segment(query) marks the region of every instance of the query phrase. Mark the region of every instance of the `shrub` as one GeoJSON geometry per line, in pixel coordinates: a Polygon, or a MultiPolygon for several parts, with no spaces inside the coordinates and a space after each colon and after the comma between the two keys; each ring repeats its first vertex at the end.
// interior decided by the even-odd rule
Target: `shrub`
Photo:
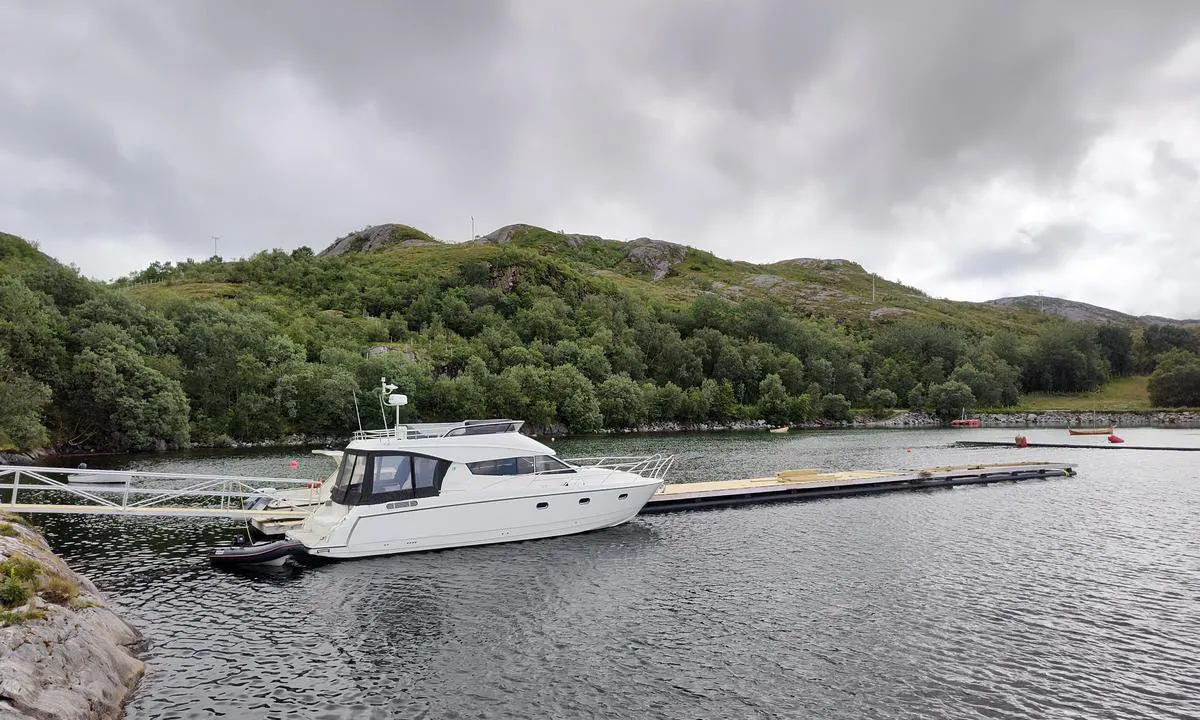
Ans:
{"type": "Polygon", "coordinates": [[[5,574],[0,580],[0,607],[9,608],[19,606],[27,602],[33,593],[29,584],[12,575],[5,574]]]}

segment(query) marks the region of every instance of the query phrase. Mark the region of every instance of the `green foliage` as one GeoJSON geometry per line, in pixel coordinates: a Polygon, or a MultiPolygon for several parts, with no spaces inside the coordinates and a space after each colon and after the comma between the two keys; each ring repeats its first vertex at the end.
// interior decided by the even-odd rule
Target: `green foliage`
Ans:
{"type": "Polygon", "coordinates": [[[758,416],[773,425],[785,425],[789,420],[791,415],[788,395],[779,374],[769,374],[759,385],[758,416]]]}
{"type": "Polygon", "coordinates": [[[618,428],[631,428],[642,424],[648,417],[649,406],[644,396],[642,387],[626,374],[611,376],[600,385],[598,392],[600,410],[607,426],[618,428]]]}
{"type": "Polygon", "coordinates": [[[886,388],[875,388],[868,393],[866,397],[867,406],[871,409],[872,413],[877,417],[883,416],[886,410],[895,407],[899,401],[896,393],[886,388]]]}
{"type": "Polygon", "coordinates": [[[851,419],[851,406],[848,400],[842,394],[826,394],[821,401],[821,410],[824,417],[836,421],[845,421],[851,419]]]}
{"type": "Polygon", "coordinates": [[[1053,392],[1081,392],[1094,390],[1108,378],[1107,365],[1095,340],[1095,331],[1092,327],[1062,324],[1047,328],[1039,335],[1026,360],[1024,372],[1024,385],[1026,389],[1053,392]]]}
{"type": "Polygon", "coordinates": [[[1149,378],[1148,391],[1153,404],[1160,407],[1200,407],[1200,356],[1177,348],[1163,353],[1158,359],[1156,368],[1149,378]]]}
{"type": "Polygon", "coordinates": [[[0,579],[0,607],[10,608],[22,605],[32,597],[33,589],[28,583],[8,575],[2,575],[0,579]]]}
{"type": "Polygon", "coordinates": [[[956,380],[929,386],[926,401],[926,406],[931,412],[944,420],[959,418],[963,413],[971,411],[975,406],[976,400],[970,387],[964,383],[956,380]]]}
{"type": "Polygon", "coordinates": [[[62,442],[108,450],[157,448],[197,441],[268,440],[295,432],[335,436],[355,427],[354,397],[370,422],[376,412],[373,390],[384,375],[411,396],[401,421],[507,416],[524,419],[530,428],[567,427],[572,433],[641,425],[648,421],[698,423],[764,419],[774,424],[849,417],[849,406],[866,404],[878,413],[901,402],[925,409],[948,380],[968,387],[975,402],[990,406],[1012,405],[1026,389],[1084,390],[1174,347],[1196,348],[1196,334],[1163,325],[1137,333],[1047,320],[1037,313],[933,300],[902,285],[878,280],[879,298],[906,313],[899,322],[871,318],[870,275],[852,263],[803,262],[756,266],[689,249],[666,277],[653,281],[623,243],[561,234],[530,226],[509,227],[505,243],[439,244],[416,229],[393,225],[383,250],[317,258],[310,249],[262,252],[247,260],[158,263],[112,286],[87,281],[12,236],[0,235],[0,406],[0,448],[24,449],[62,442]]]}

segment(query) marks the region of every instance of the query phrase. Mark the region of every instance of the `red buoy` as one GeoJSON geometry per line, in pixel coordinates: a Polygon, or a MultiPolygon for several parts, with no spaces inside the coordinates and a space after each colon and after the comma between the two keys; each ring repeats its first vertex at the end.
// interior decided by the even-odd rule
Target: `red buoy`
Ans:
{"type": "Polygon", "coordinates": [[[1019,435],[1015,437],[1015,441],[1016,447],[1021,448],[1028,448],[1028,441],[1025,435],[1019,435]]]}
{"type": "Polygon", "coordinates": [[[1110,434],[1107,439],[1111,443],[1122,443],[1125,441],[1120,437],[1114,434],[1110,434]]]}

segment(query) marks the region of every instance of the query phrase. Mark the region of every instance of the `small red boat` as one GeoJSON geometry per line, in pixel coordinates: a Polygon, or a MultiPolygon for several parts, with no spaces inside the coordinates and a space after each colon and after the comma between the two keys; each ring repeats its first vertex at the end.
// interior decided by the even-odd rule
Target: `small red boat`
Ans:
{"type": "Polygon", "coordinates": [[[957,419],[950,422],[951,427],[964,428],[976,428],[980,427],[980,420],[973,418],[969,419],[963,418],[965,419],[957,419]]]}

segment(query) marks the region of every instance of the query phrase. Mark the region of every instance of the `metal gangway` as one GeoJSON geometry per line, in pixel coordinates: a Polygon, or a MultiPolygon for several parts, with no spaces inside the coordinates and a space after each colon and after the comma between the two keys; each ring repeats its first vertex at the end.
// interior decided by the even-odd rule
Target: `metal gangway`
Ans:
{"type": "Polygon", "coordinates": [[[301,520],[323,501],[321,480],[155,472],[99,470],[0,465],[0,511],[23,513],[52,513],[139,516],[207,517],[252,521],[274,521],[301,520]]]}

